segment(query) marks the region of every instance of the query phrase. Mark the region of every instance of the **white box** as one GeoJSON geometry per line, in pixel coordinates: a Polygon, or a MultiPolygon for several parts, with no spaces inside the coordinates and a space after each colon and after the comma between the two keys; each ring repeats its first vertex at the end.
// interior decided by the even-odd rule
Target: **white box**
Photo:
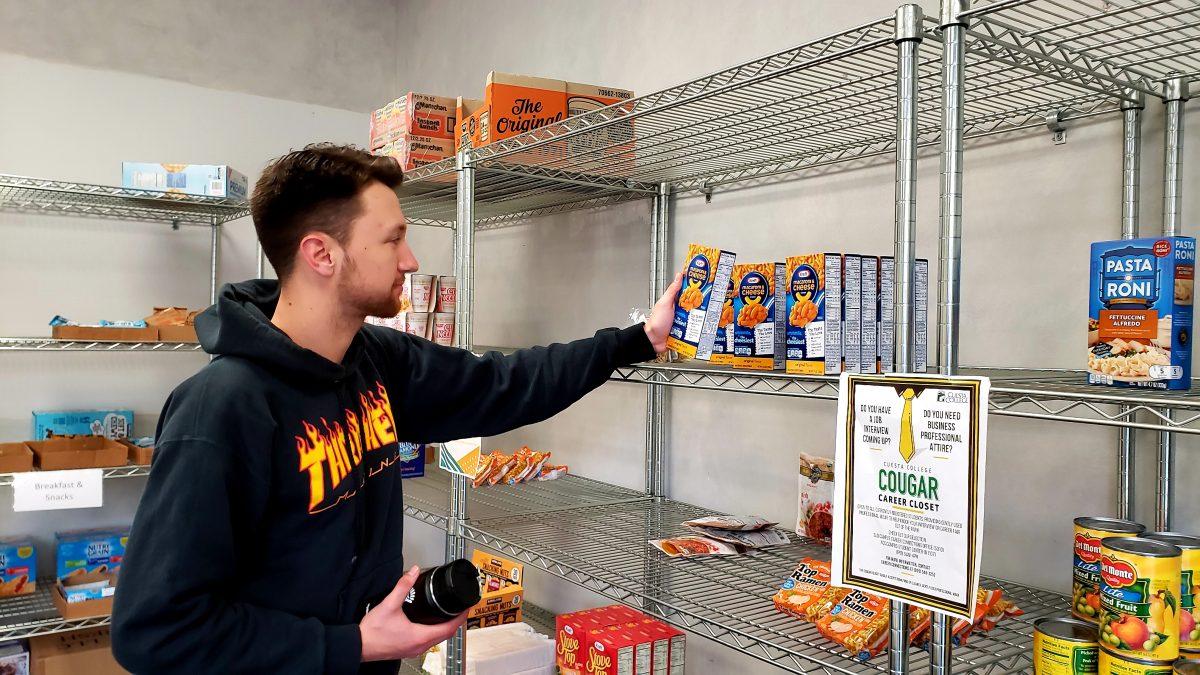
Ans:
{"type": "Polygon", "coordinates": [[[879,271],[879,258],[872,256],[863,256],[861,260],[862,277],[861,286],[861,297],[862,329],[860,365],[864,373],[877,373],[878,355],[878,338],[879,324],[878,313],[879,291],[878,285],[879,271]]]}
{"type": "Polygon", "coordinates": [[[156,163],[122,162],[122,187],[139,190],[145,190],[236,199],[247,199],[249,191],[249,182],[246,176],[226,165],[211,165],[156,163]]]}
{"type": "Polygon", "coordinates": [[[862,282],[862,255],[845,254],[844,258],[843,283],[843,351],[845,363],[845,371],[851,373],[864,373],[861,359],[862,345],[862,317],[861,304],[862,282]]]}
{"type": "Polygon", "coordinates": [[[880,373],[889,373],[895,371],[895,326],[894,322],[895,284],[895,262],[893,257],[880,257],[879,328],[878,344],[880,373]]]}
{"type": "Polygon", "coordinates": [[[926,373],[928,368],[927,350],[928,340],[929,261],[925,259],[919,259],[915,261],[914,284],[914,338],[913,371],[917,373],[926,373]]]}
{"type": "Polygon", "coordinates": [[[826,291],[825,320],[825,374],[840,374],[843,366],[843,311],[841,299],[843,292],[843,256],[839,254],[827,254],[825,257],[826,291]]]}

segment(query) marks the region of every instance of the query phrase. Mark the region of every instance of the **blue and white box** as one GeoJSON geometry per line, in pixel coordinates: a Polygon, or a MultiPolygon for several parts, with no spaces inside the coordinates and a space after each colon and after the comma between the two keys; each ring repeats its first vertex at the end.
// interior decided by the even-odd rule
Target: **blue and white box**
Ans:
{"type": "Polygon", "coordinates": [[[425,445],[406,442],[401,442],[399,445],[401,464],[401,479],[421,477],[425,475],[425,459],[426,449],[425,445]]]}
{"type": "Polygon", "coordinates": [[[160,191],[183,194],[245,200],[249,193],[249,184],[246,176],[226,165],[212,165],[122,162],[122,186],[129,189],[160,191]]]}
{"type": "Polygon", "coordinates": [[[128,529],[94,529],[56,533],[56,577],[62,586],[65,598],[69,603],[112,596],[115,591],[116,582],[125,553],[128,537],[128,529]]]}
{"type": "Polygon", "coordinates": [[[111,440],[127,438],[133,432],[134,414],[132,410],[118,409],[112,410],[35,411],[32,414],[32,440],[44,440],[52,436],[81,435],[103,436],[111,440]]]}
{"type": "Polygon", "coordinates": [[[1091,249],[1087,370],[1089,383],[1123,387],[1181,390],[1190,389],[1190,364],[1195,265],[1195,239],[1190,237],[1158,237],[1093,243],[1091,249]]]}

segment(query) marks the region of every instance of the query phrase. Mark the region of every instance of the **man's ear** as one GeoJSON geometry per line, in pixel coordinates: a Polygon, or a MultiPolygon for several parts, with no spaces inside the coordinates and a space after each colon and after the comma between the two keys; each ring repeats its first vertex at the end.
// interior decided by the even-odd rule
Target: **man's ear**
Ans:
{"type": "Polygon", "coordinates": [[[299,261],[320,276],[325,277],[332,277],[340,261],[341,251],[335,240],[324,233],[315,232],[307,235],[301,240],[299,247],[299,261]]]}

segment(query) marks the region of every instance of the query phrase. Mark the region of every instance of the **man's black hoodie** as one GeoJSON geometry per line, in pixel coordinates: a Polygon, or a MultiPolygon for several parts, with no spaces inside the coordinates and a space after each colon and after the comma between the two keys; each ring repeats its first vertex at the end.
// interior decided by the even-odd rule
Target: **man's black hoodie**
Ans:
{"type": "MultiPolygon", "coordinates": [[[[118,661],[133,673],[360,673],[361,646],[358,625],[367,608],[388,594],[404,571],[402,483],[397,466],[403,442],[431,442],[497,434],[551,417],[603,383],[615,368],[655,356],[642,327],[600,330],[592,339],[480,357],[389,329],[365,325],[354,337],[341,365],[299,346],[269,322],[280,293],[276,281],[258,280],[223,287],[219,302],[196,318],[197,333],[205,350],[217,357],[170,394],[160,420],[152,469],[134,521],[116,595],[113,622],[113,649],[118,661]]],[[[363,672],[395,672],[395,663],[363,668],[363,672]]]]}

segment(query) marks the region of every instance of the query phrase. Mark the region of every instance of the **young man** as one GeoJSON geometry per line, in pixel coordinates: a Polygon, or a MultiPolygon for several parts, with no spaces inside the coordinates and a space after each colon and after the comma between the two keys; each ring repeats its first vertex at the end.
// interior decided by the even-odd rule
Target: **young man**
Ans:
{"type": "Polygon", "coordinates": [[[573,343],[480,357],[385,328],[363,325],[365,315],[395,316],[404,275],[419,268],[405,238],[406,226],[395,191],[403,177],[395,162],[350,147],[316,145],[283,156],[267,167],[255,188],[251,208],[258,237],[281,282],[258,280],[224,286],[219,301],[196,319],[201,345],[217,358],[171,393],[160,419],[153,468],[133,525],[113,612],[113,650],[119,662],[133,673],[396,673],[398,659],[416,656],[454,633],[464,618],[434,627],[409,623],[401,609],[418,569],[404,570],[402,486],[397,467],[401,444],[494,435],[551,417],[603,383],[616,367],[650,359],[664,349],[679,278],[656,305],[648,323],[622,330],[608,329],[573,343]]]}

